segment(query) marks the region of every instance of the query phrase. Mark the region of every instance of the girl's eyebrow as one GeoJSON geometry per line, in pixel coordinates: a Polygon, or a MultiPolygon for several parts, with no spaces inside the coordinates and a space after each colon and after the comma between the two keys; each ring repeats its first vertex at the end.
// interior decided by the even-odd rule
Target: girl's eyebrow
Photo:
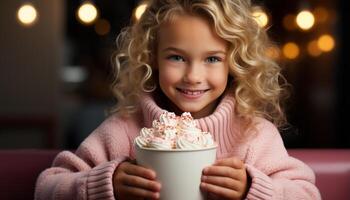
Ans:
{"type": "MultiPolygon", "coordinates": [[[[206,51],[205,54],[209,55],[218,54],[222,54],[226,55],[226,51],[224,50],[209,50],[211,51],[206,51]]],[[[175,47],[168,47],[162,50],[163,52],[168,51],[173,51],[182,53],[186,53],[186,51],[175,47]]]]}
{"type": "Polygon", "coordinates": [[[220,50],[212,50],[214,51],[209,51],[205,53],[209,55],[218,54],[222,54],[226,55],[226,51],[220,50]]]}
{"type": "Polygon", "coordinates": [[[161,50],[165,52],[166,51],[173,51],[180,52],[184,53],[185,51],[181,49],[174,47],[168,47],[164,49],[161,50]]]}

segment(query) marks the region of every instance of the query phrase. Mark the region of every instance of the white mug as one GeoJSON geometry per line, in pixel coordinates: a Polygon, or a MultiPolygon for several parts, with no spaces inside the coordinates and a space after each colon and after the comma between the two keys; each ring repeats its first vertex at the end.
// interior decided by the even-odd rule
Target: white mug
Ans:
{"type": "Polygon", "coordinates": [[[208,148],[192,150],[173,149],[169,150],[164,150],[139,147],[135,144],[136,156],[136,160],[137,164],[151,169],[155,171],[157,176],[157,180],[161,183],[160,200],[202,200],[206,199],[206,195],[200,190],[200,186],[202,171],[205,167],[212,165],[215,161],[216,157],[216,146],[208,148]]]}

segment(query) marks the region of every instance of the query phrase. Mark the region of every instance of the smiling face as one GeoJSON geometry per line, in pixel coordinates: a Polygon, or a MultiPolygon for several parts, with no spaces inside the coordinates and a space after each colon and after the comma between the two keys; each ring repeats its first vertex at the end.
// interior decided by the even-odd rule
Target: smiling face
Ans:
{"type": "Polygon", "coordinates": [[[218,102],[219,98],[225,91],[228,79],[229,69],[226,58],[226,54],[228,46],[227,42],[220,38],[214,31],[208,21],[201,17],[189,15],[176,15],[172,20],[161,25],[158,34],[157,59],[157,65],[159,72],[159,84],[161,89],[171,102],[172,109],[176,112],[191,112],[192,116],[196,118],[205,117],[213,112],[218,102]]]}

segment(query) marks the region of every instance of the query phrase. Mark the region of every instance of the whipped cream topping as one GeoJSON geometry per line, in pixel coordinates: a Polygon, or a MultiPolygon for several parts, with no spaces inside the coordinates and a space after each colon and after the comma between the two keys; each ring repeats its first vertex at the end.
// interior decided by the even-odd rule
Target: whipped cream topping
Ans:
{"type": "Polygon", "coordinates": [[[199,149],[216,146],[211,134],[208,132],[202,132],[197,126],[193,118],[189,112],[184,112],[181,116],[177,116],[171,112],[165,112],[160,115],[159,120],[154,120],[152,124],[152,128],[142,128],[139,136],[135,138],[135,144],[140,147],[152,148],[159,149],[199,149]]]}

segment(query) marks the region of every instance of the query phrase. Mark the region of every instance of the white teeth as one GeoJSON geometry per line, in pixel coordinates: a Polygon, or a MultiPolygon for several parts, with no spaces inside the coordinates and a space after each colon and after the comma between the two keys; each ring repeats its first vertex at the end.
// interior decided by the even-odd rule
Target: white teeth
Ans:
{"type": "Polygon", "coordinates": [[[198,90],[194,91],[186,90],[180,90],[184,93],[190,95],[199,95],[205,92],[203,91],[205,90],[198,90]]]}

